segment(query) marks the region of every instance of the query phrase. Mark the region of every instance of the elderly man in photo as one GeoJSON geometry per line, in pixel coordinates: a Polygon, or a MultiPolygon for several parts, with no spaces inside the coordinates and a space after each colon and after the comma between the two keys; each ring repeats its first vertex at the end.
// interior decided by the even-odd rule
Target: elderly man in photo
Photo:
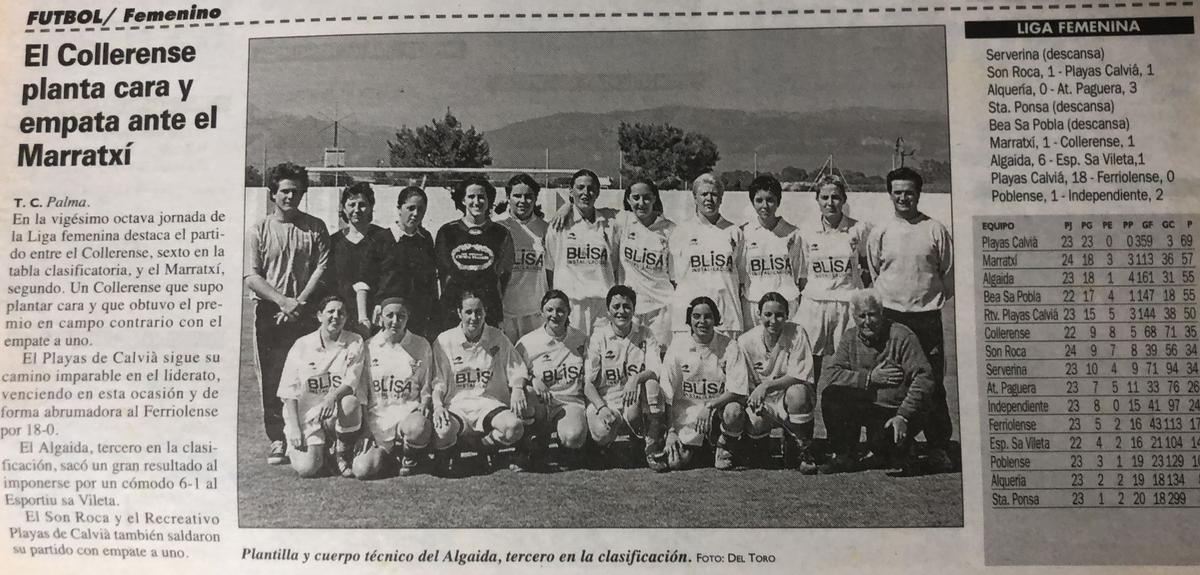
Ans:
{"type": "Polygon", "coordinates": [[[285,361],[295,341],[316,328],[313,310],[307,308],[310,298],[317,289],[329,263],[330,237],[324,221],[300,210],[299,206],[309,184],[305,168],[285,162],[269,170],[267,181],[273,211],[248,229],[245,249],[244,280],[255,300],[255,325],[256,357],[259,369],[265,430],[270,444],[267,462],[275,466],[287,462],[282,405],[277,393],[285,361]]]}
{"type": "Polygon", "coordinates": [[[851,312],[856,325],[846,330],[831,360],[821,374],[821,407],[829,444],[834,453],[833,459],[820,467],[820,473],[841,473],[864,469],[901,467],[910,472],[913,459],[909,455],[912,438],[921,431],[929,406],[934,383],[931,377],[931,368],[914,333],[905,326],[886,319],[879,297],[873,290],[859,290],[851,296],[851,312]],[[869,452],[857,450],[860,430],[866,426],[869,452]]]}
{"type": "Polygon", "coordinates": [[[918,210],[923,181],[919,173],[906,166],[890,171],[887,177],[888,192],[894,208],[894,216],[873,228],[867,243],[867,256],[875,287],[884,307],[884,314],[890,321],[904,325],[915,333],[932,368],[933,385],[929,417],[924,431],[928,446],[928,461],[931,468],[938,471],[950,471],[955,467],[947,454],[953,430],[944,382],[945,362],[945,346],[941,314],[943,306],[954,295],[953,266],[953,246],[950,233],[944,225],[918,210]]]}

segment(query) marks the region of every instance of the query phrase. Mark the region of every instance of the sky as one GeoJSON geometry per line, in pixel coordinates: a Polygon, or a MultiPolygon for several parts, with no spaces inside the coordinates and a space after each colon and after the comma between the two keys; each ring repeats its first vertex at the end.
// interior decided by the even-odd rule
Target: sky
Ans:
{"type": "Polygon", "coordinates": [[[739,31],[408,34],[262,39],[251,42],[249,103],[263,113],[333,118],[349,116],[348,121],[385,125],[423,125],[451,108],[459,119],[486,132],[519,121],[564,112],[606,112],[678,105],[751,111],[807,112],[858,107],[947,112],[944,28],[940,27],[894,27],[739,31]]]}

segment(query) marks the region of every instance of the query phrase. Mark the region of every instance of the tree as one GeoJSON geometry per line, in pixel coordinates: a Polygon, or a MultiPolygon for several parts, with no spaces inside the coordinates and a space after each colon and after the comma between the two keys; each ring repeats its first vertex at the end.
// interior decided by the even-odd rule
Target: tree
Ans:
{"type": "Polygon", "coordinates": [[[951,178],[951,169],[949,163],[931,159],[924,159],[920,164],[919,171],[924,181],[929,182],[949,182],[951,178]]]}
{"type": "Polygon", "coordinates": [[[811,179],[808,173],[805,169],[799,168],[792,166],[787,166],[780,172],[780,180],[784,182],[805,182],[811,179]]]}
{"type": "Polygon", "coordinates": [[[622,177],[628,180],[643,178],[654,181],[665,189],[676,187],[712,170],[720,157],[715,143],[703,134],[685,131],[669,124],[630,124],[622,121],[618,129],[618,143],[623,159],[622,177]]]}
{"type": "Polygon", "coordinates": [[[252,165],[247,165],[245,172],[245,187],[264,187],[265,185],[262,175],[256,167],[252,165]]]}
{"type": "MultiPolygon", "coordinates": [[[[428,125],[419,127],[414,130],[404,126],[396,133],[396,142],[388,141],[390,165],[394,167],[482,168],[491,165],[492,160],[489,147],[481,132],[477,132],[473,126],[465,129],[448,108],[445,117],[440,121],[435,119],[428,125]]],[[[428,174],[430,184],[446,184],[464,179],[467,174],[457,173],[438,172],[428,174]]],[[[413,177],[420,178],[422,174],[413,174],[413,177]]]]}

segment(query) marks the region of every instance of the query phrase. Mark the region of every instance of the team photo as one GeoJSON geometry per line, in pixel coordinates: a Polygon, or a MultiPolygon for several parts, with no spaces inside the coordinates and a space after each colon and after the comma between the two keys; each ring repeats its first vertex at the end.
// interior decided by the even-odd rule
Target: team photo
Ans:
{"type": "Polygon", "coordinates": [[[925,27],[713,32],[428,35],[257,40],[252,42],[246,181],[245,289],[238,437],[240,524],[244,527],[909,527],[962,525],[948,138],[943,29],[925,27]],[[796,54],[793,62],[771,62],[773,46],[796,54]],[[299,116],[331,104],[333,116],[299,116]],[[278,91],[290,77],[298,89],[278,91]]]}

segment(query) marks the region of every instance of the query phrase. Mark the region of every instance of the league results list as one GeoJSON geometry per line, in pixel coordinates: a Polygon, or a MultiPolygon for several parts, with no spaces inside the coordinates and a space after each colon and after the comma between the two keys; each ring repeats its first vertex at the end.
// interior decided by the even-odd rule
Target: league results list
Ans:
{"type": "Polygon", "coordinates": [[[1104,215],[988,216],[975,218],[976,333],[981,407],[986,550],[991,564],[1195,563],[1200,557],[1190,535],[1200,524],[1200,390],[1196,241],[1200,233],[1200,214],[1144,215],[1104,215]],[[1179,555],[1163,561],[1162,548],[1179,555]]]}

